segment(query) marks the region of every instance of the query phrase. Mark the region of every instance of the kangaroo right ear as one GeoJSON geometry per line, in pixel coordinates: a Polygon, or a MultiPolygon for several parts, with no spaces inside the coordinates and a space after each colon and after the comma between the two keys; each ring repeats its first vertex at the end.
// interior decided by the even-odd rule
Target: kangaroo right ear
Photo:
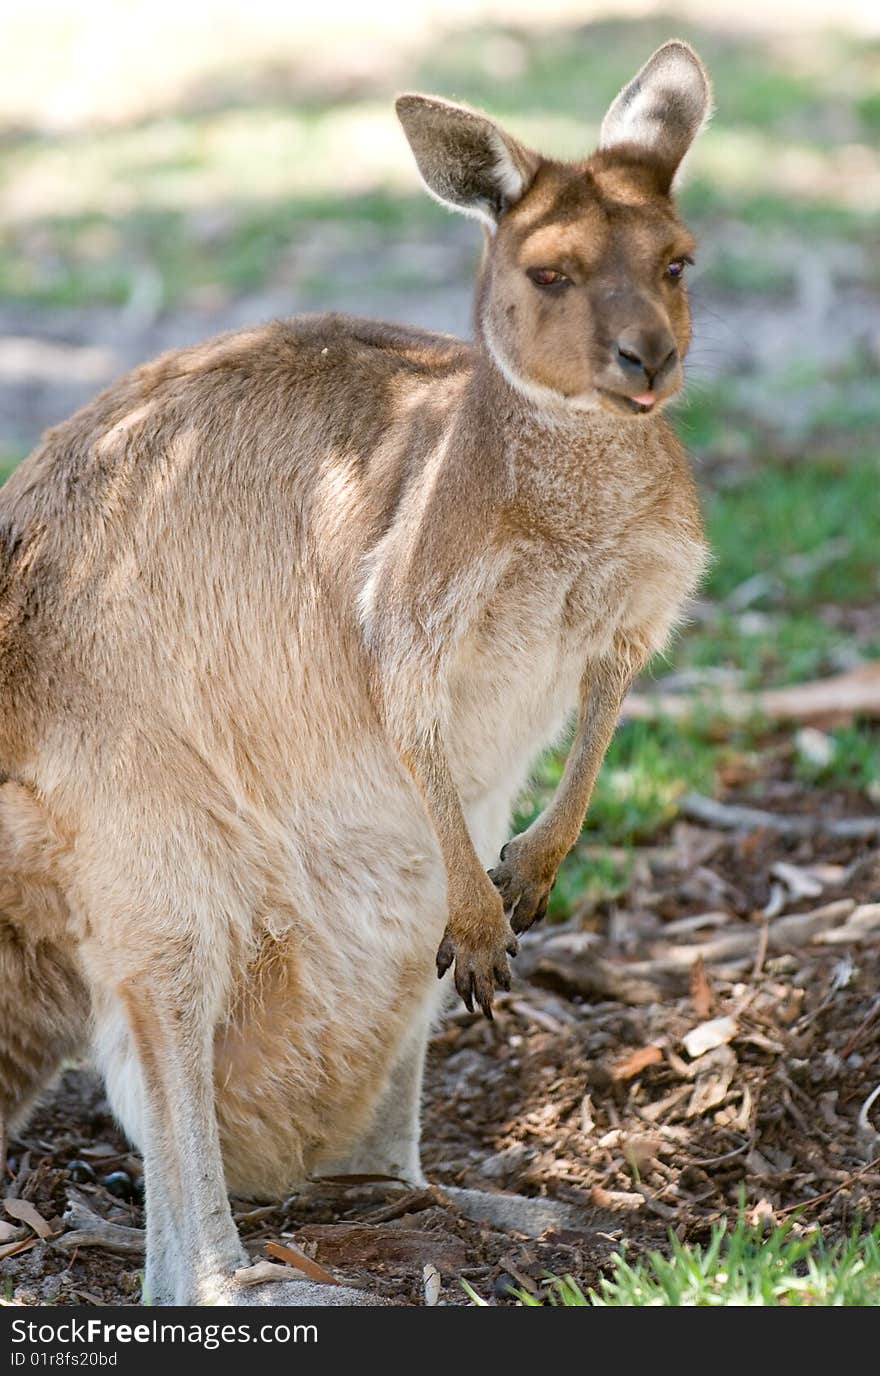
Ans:
{"type": "Polygon", "coordinates": [[[657,50],[636,76],[616,97],[601,124],[600,150],[610,150],[620,145],[633,145],[643,151],[662,169],[669,184],[691,144],[710,115],[712,100],[710,83],[702,63],[691,47],[680,41],[670,41],[657,50]]]}
{"type": "Polygon", "coordinates": [[[503,212],[519,200],[528,188],[539,166],[539,156],[522,146],[485,116],[464,106],[433,97],[405,93],[396,100],[396,109],[426,188],[433,197],[448,207],[479,218],[493,231],[503,212]]]}

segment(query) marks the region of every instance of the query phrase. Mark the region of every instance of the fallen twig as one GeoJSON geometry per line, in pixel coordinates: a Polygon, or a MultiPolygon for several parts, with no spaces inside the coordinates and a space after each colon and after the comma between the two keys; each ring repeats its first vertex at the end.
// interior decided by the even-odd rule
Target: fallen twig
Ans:
{"type": "Polygon", "coordinates": [[[126,1255],[142,1255],[145,1250],[145,1234],[143,1230],[111,1223],[94,1213],[76,1191],[71,1190],[68,1195],[68,1207],[64,1215],[64,1221],[74,1229],[65,1233],[54,1242],[55,1247],[63,1251],[71,1251],[76,1248],[95,1246],[126,1255]]]}
{"type": "Polygon", "coordinates": [[[18,1254],[35,1246],[39,1239],[35,1237],[30,1237],[6,1244],[0,1248],[0,1260],[4,1260],[10,1257],[18,1254]]]}
{"type": "Polygon", "coordinates": [[[726,804],[696,793],[687,793],[680,799],[680,811],[688,818],[722,830],[769,830],[783,835],[802,836],[825,835],[846,838],[880,836],[880,817],[826,818],[820,815],[793,816],[735,804],[726,804]]]}
{"type": "Polygon", "coordinates": [[[724,720],[736,723],[757,715],[770,720],[817,724],[839,723],[858,717],[880,718],[880,664],[870,663],[853,670],[821,680],[752,693],[714,689],[711,694],[633,693],[624,701],[622,712],[624,718],[649,719],[660,717],[683,718],[706,710],[711,711],[713,731],[724,720]]]}
{"type": "Polygon", "coordinates": [[[858,1131],[867,1135],[880,1136],[874,1128],[870,1120],[869,1115],[871,1109],[874,1103],[880,1096],[880,1084],[878,1084],[865,1100],[859,1113],[857,1123],[858,1131]]]}
{"type": "Polygon", "coordinates": [[[438,1186],[429,1185],[422,1189],[408,1192],[390,1203],[366,1215],[363,1219],[364,1223],[371,1225],[392,1221],[407,1214],[413,1214],[433,1207],[450,1208],[450,1200],[438,1186]]]}
{"type": "Polygon", "coordinates": [[[844,1061],[853,1051],[873,1021],[880,1013],[880,995],[878,995],[871,1009],[858,1027],[841,1050],[840,1055],[844,1061]]]}
{"type": "Polygon", "coordinates": [[[288,1244],[283,1244],[268,1240],[264,1245],[267,1252],[277,1259],[283,1261],[317,1283],[334,1285],[339,1284],[330,1272],[299,1249],[288,1244]]]}
{"type": "Polygon", "coordinates": [[[243,1288],[275,1281],[289,1282],[291,1278],[291,1267],[261,1260],[252,1265],[234,1270],[234,1280],[243,1288]]]}
{"type": "Polygon", "coordinates": [[[848,1174],[846,1178],[829,1190],[810,1199],[775,1210],[777,1218],[799,1210],[811,1208],[832,1198],[843,1189],[847,1188],[880,1163],[880,1156],[877,1156],[856,1171],[848,1174]]]}

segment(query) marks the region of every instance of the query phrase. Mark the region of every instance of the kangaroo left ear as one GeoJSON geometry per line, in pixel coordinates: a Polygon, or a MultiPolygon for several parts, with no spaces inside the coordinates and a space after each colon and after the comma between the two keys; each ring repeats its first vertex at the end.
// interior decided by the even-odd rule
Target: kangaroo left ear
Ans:
{"type": "Polygon", "coordinates": [[[622,89],[608,110],[601,127],[599,148],[606,151],[625,145],[643,153],[659,166],[669,186],[683,158],[711,112],[712,99],[709,79],[701,61],[690,46],[680,41],[672,41],[659,48],[632,81],[622,89]]]}
{"type": "Polygon", "coordinates": [[[524,195],[536,173],[541,159],[479,111],[432,96],[405,93],[396,100],[396,110],[415,157],[420,174],[429,193],[447,207],[475,217],[494,230],[501,215],[524,195]]]}

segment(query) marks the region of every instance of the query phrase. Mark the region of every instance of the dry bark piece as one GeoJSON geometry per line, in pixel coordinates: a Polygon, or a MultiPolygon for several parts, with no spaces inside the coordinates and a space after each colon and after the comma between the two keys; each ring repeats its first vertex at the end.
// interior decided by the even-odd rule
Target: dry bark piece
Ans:
{"type": "Polygon", "coordinates": [[[426,1307],[436,1307],[438,1303],[441,1289],[441,1274],[433,1264],[429,1263],[423,1269],[423,1286],[424,1302],[426,1307]]]}
{"type": "Polygon", "coordinates": [[[713,1002],[712,988],[705,969],[705,964],[702,958],[698,956],[691,967],[690,978],[690,987],[691,999],[697,1016],[702,1020],[707,1019],[711,1010],[713,1002]]]}
{"type": "Polygon", "coordinates": [[[657,1122],[662,1118],[668,1118],[681,1102],[691,1094],[690,1085],[686,1084],[679,1087],[663,1099],[655,1101],[639,1109],[640,1117],[650,1124],[657,1122]]]}
{"type": "Polygon", "coordinates": [[[391,1225],[387,1227],[340,1223],[306,1225],[298,1230],[297,1239],[306,1242],[315,1242],[318,1256],[329,1264],[347,1267],[369,1267],[377,1265],[398,1265],[417,1264],[422,1267],[429,1260],[442,1271],[456,1271],[467,1264],[467,1249],[462,1241],[447,1234],[402,1228],[391,1225]]]}
{"type": "Polygon", "coordinates": [[[530,1159],[530,1152],[522,1142],[515,1142],[508,1147],[485,1157],[479,1164],[479,1171],[482,1176],[508,1184],[515,1183],[515,1177],[523,1173],[530,1159]]]}
{"type": "Polygon", "coordinates": [[[878,1084],[863,1102],[858,1116],[857,1129],[860,1141],[870,1148],[870,1154],[875,1155],[877,1145],[880,1140],[880,1131],[874,1128],[870,1116],[871,1109],[880,1096],[880,1084],[878,1084]]]}
{"type": "Polygon", "coordinates": [[[366,1215],[362,1221],[367,1224],[373,1225],[391,1221],[407,1214],[413,1214],[433,1207],[448,1208],[450,1201],[446,1193],[435,1185],[429,1185],[421,1189],[409,1191],[390,1203],[366,1215]]]}
{"type": "Polygon", "coordinates": [[[588,1136],[592,1133],[595,1126],[595,1121],[593,1113],[593,1107],[591,1095],[588,1093],[582,1097],[580,1112],[580,1130],[583,1135],[588,1136]]]}
{"type": "Polygon", "coordinates": [[[866,903],[853,909],[842,926],[815,934],[812,938],[813,942],[819,944],[844,944],[850,942],[859,942],[871,939],[880,928],[880,903],[866,903]]]}
{"type": "Polygon", "coordinates": [[[318,1283],[334,1285],[338,1284],[336,1278],[321,1265],[293,1246],[272,1241],[267,1241],[264,1248],[272,1257],[285,1262],[290,1266],[300,1271],[310,1279],[318,1283]]]}
{"type": "Polygon", "coordinates": [[[587,1221],[585,1211],[570,1204],[551,1199],[527,1197],[508,1193],[484,1191],[450,1186],[446,1191],[452,1204],[461,1214],[475,1222],[484,1222],[500,1229],[520,1233],[536,1240],[550,1230],[571,1229],[582,1229],[587,1221]]]}
{"type": "Polygon", "coordinates": [[[732,914],[724,910],[712,910],[677,919],[664,924],[663,932],[664,936],[687,934],[707,928],[716,928],[727,924],[732,919],[732,914]]]}
{"type": "Polygon", "coordinates": [[[257,1285],[277,1281],[290,1282],[291,1274],[291,1267],[261,1260],[252,1265],[236,1269],[233,1274],[234,1280],[241,1286],[247,1288],[257,1285]]]}
{"type": "Polygon", "coordinates": [[[539,1026],[553,1034],[558,1034],[564,1031],[564,1024],[543,1009],[539,1008],[534,1005],[518,998],[510,1002],[509,1006],[511,1010],[526,1020],[539,1026]]]}
{"type": "Polygon", "coordinates": [[[778,861],[771,868],[770,873],[785,884],[794,900],[818,897],[824,889],[824,885],[811,870],[783,861],[778,861]]]}
{"type": "Polygon", "coordinates": [[[804,945],[819,933],[837,926],[846,921],[855,910],[856,905],[853,899],[843,898],[804,913],[794,914],[778,918],[769,925],[768,936],[770,947],[775,950],[783,949],[787,946],[804,945]]]}
{"type": "Polygon", "coordinates": [[[596,1206],[612,1210],[617,1209],[632,1210],[644,1207],[646,1201],[643,1195],[635,1192],[608,1190],[601,1186],[595,1184],[591,1190],[591,1200],[596,1206]]]}
{"type": "Polygon", "coordinates": [[[518,1261],[509,1254],[504,1254],[499,1259],[499,1265],[504,1268],[505,1272],[515,1280],[520,1288],[535,1297],[541,1296],[541,1287],[527,1272],[523,1271],[518,1261]]]}
{"type": "MultiPolygon", "coordinates": [[[[636,1007],[658,1002],[663,997],[665,986],[661,971],[651,971],[660,981],[635,973],[635,967],[597,957],[593,954],[571,953],[560,947],[540,957],[531,970],[524,971],[536,984],[589,998],[613,999],[636,1007]]],[[[647,969],[643,962],[640,969],[647,969]]]]}
{"type": "Polygon", "coordinates": [[[623,1155],[631,1171],[636,1178],[644,1174],[655,1162],[662,1145],[662,1138],[656,1133],[650,1134],[637,1134],[626,1137],[623,1143],[623,1155]]]}
{"type": "Polygon", "coordinates": [[[39,1239],[35,1237],[32,1237],[9,1243],[0,1247],[0,1261],[18,1254],[35,1246],[39,1239]]]}
{"type": "Polygon", "coordinates": [[[619,1081],[623,1081],[633,1078],[652,1065],[662,1062],[663,1054],[661,1048],[655,1045],[649,1045],[635,1050],[615,1067],[612,1071],[612,1079],[619,1081]]]}
{"type": "Polygon", "coordinates": [[[53,1235],[53,1230],[31,1202],[23,1199],[5,1199],[3,1203],[5,1211],[13,1218],[27,1225],[37,1234],[39,1238],[45,1240],[53,1235]]]}
{"type": "Polygon", "coordinates": [[[55,1247],[64,1251],[72,1251],[77,1248],[95,1246],[126,1255],[143,1255],[145,1250],[145,1234],[143,1230],[110,1223],[92,1211],[78,1191],[71,1189],[68,1193],[68,1207],[64,1215],[64,1224],[73,1229],[55,1240],[55,1247]]]}
{"type": "Polygon", "coordinates": [[[737,1035],[737,1024],[735,1019],[729,1016],[725,1016],[700,1023],[683,1037],[683,1046],[693,1061],[713,1050],[729,1043],[737,1035]]]}
{"type": "Polygon", "coordinates": [[[737,1059],[730,1046],[723,1045],[713,1048],[696,1066],[697,1073],[693,1091],[685,1113],[685,1118],[689,1119],[701,1116],[724,1102],[737,1070],[737,1059]]]}

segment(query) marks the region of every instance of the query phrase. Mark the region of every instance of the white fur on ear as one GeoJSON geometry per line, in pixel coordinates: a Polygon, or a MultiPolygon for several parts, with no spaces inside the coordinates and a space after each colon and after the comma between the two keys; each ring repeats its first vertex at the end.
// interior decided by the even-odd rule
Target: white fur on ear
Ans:
{"type": "Polygon", "coordinates": [[[539,159],[480,112],[436,97],[408,94],[397,98],[396,110],[414,155],[423,183],[431,196],[445,206],[481,220],[493,232],[502,213],[520,199],[527,189],[537,169],[539,159]]]}
{"type": "Polygon", "coordinates": [[[516,165],[509,148],[497,129],[492,129],[490,139],[496,153],[495,175],[502,193],[509,204],[514,204],[521,198],[527,188],[527,183],[522,169],[516,165]]]}
{"type": "Polygon", "coordinates": [[[672,41],[659,48],[632,81],[622,89],[610,107],[602,123],[599,150],[609,150],[621,145],[636,146],[668,171],[670,180],[711,112],[711,89],[708,77],[699,58],[690,46],[680,41],[672,41]]]}

